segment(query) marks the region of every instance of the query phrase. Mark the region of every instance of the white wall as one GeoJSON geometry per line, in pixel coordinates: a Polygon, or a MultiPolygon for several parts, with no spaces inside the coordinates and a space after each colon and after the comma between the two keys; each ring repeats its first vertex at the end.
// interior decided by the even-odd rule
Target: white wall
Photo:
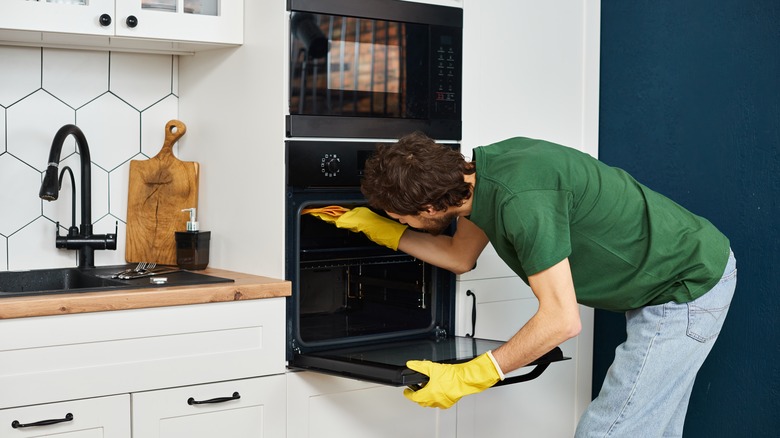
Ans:
{"type": "Polygon", "coordinates": [[[191,128],[182,143],[182,156],[201,163],[200,220],[202,230],[211,230],[210,266],[280,278],[284,278],[284,115],[286,111],[285,58],[287,42],[284,1],[245,1],[245,43],[241,48],[202,52],[181,59],[180,86],[181,90],[180,107],[181,118],[189,121],[191,128]]]}
{"type": "MultiPolygon", "coordinates": [[[[126,211],[130,159],[145,159],[156,155],[163,143],[165,122],[178,116],[178,56],[0,46],[0,182],[0,270],[11,270],[75,266],[77,262],[76,251],[55,249],[55,222],[59,221],[63,235],[71,224],[72,189],[67,178],[56,202],[41,201],[38,196],[42,174],[47,166],[49,150],[56,131],[65,124],[75,124],[82,129],[89,145],[92,162],[92,216],[95,234],[113,233],[118,221],[118,247],[116,251],[95,251],[96,265],[124,264],[126,211]]],[[[70,166],[75,173],[77,194],[81,191],[79,161],[74,141],[70,137],[63,148],[60,168],[70,166]]],[[[80,198],[75,221],[80,224],[80,198]]]]}

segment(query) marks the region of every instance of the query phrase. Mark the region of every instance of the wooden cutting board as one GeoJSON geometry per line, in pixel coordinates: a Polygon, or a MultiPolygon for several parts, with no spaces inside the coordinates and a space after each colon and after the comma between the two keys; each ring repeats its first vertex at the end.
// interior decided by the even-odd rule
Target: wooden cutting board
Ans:
{"type": "Polygon", "coordinates": [[[187,208],[197,207],[198,193],[199,163],[181,161],[173,155],[173,145],[186,133],[186,126],[179,120],[170,120],[165,127],[165,139],[161,150],[157,155],[147,160],[131,160],[130,165],[126,235],[126,261],[130,263],[145,262],[172,265],[176,265],[175,231],[185,231],[189,214],[180,210],[187,208]]]}

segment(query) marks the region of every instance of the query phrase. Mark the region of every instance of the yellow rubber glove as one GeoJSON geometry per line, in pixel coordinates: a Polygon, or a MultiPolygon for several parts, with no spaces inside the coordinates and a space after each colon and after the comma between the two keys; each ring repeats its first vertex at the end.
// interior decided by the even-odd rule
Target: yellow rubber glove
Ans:
{"type": "Polygon", "coordinates": [[[457,364],[442,364],[429,361],[408,361],[406,366],[413,370],[429,376],[429,381],[421,390],[404,389],[404,396],[410,400],[424,407],[436,407],[446,409],[452,406],[464,396],[480,392],[494,385],[503,378],[503,374],[498,370],[498,366],[492,358],[492,354],[487,352],[468,362],[457,364]]]}
{"type": "Polygon", "coordinates": [[[345,207],[337,206],[326,206],[328,207],[314,208],[309,208],[301,210],[301,214],[308,214],[316,217],[326,222],[331,223],[335,223],[338,218],[342,215],[351,210],[345,207]]]}
{"type": "Polygon", "coordinates": [[[403,233],[408,227],[396,221],[377,214],[368,208],[364,207],[357,207],[343,214],[335,221],[335,225],[339,228],[346,229],[356,232],[363,232],[368,238],[376,243],[394,250],[397,250],[400,239],[403,233]]]}

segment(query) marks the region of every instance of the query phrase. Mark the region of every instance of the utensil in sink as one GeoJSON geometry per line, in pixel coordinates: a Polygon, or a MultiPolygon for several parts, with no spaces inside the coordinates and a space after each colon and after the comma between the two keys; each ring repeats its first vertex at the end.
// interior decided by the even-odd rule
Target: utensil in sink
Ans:
{"type": "Polygon", "coordinates": [[[143,262],[139,262],[135,267],[131,267],[124,270],[116,273],[111,276],[111,278],[120,278],[121,276],[145,271],[149,263],[143,262]]]}
{"type": "Polygon", "coordinates": [[[146,268],[138,271],[132,271],[128,273],[123,273],[119,274],[117,278],[125,280],[147,277],[163,274],[166,274],[180,271],[181,269],[175,266],[164,266],[156,267],[156,264],[147,264],[146,268]]]}

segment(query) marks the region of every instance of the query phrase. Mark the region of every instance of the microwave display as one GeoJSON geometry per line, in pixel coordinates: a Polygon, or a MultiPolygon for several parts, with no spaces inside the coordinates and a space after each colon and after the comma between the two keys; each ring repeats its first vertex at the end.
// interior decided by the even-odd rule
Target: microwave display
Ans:
{"type": "MultiPolygon", "coordinates": [[[[289,114],[297,128],[305,120],[316,126],[310,131],[289,132],[287,136],[338,136],[327,132],[344,119],[351,119],[348,125],[353,131],[368,119],[381,120],[370,127],[390,126],[392,131],[366,132],[364,136],[390,138],[433,126],[434,131],[425,133],[439,139],[456,139],[460,138],[461,98],[462,17],[458,12],[450,23],[430,22],[424,13],[392,16],[372,8],[373,15],[355,11],[330,11],[326,10],[290,10],[289,114]],[[436,131],[438,123],[446,126],[446,130],[436,131]]],[[[454,9],[415,4],[408,7],[401,2],[387,2],[436,15],[437,8],[454,9]]],[[[361,136],[347,129],[343,135],[347,137],[361,136]]],[[[437,20],[442,22],[440,13],[437,20]]]]}

